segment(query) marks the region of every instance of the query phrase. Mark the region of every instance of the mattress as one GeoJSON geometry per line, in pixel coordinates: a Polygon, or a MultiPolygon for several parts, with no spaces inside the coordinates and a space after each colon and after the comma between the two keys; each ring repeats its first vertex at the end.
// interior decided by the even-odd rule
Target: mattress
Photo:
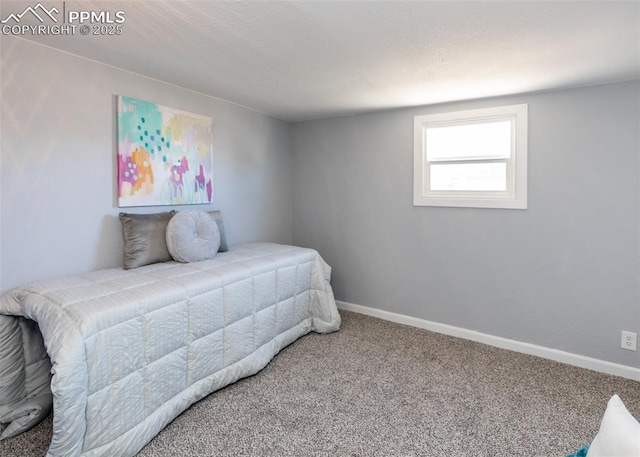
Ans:
{"type": "Polygon", "coordinates": [[[49,382],[47,378],[50,363],[50,388],[53,395],[53,435],[47,456],[133,456],[174,418],[199,399],[241,378],[257,373],[284,347],[311,331],[326,333],[339,330],[340,321],[330,284],[331,269],[315,250],[269,243],[251,243],[237,246],[206,261],[183,264],[175,262],[158,263],[131,270],[110,269],[34,283],[11,291],[0,298],[1,323],[14,329],[11,337],[0,333],[0,366],[7,375],[0,389],[0,421],[6,425],[14,410],[22,408],[34,415],[45,413],[49,382]],[[25,388],[25,373],[30,363],[33,371],[31,390],[25,388]],[[22,359],[8,367],[6,354],[23,353],[22,359]]]}

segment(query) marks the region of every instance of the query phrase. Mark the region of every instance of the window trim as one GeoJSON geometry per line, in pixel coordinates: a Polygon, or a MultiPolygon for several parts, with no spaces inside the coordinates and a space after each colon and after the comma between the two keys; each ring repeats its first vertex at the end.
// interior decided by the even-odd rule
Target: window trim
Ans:
{"type": "Polygon", "coordinates": [[[527,144],[528,104],[511,105],[479,109],[424,115],[414,117],[414,206],[434,206],[488,208],[527,209],[527,144]],[[426,147],[426,130],[430,127],[484,123],[505,119],[512,120],[512,142],[511,157],[507,159],[456,160],[452,161],[428,161],[426,147]],[[461,163],[489,163],[493,162],[507,163],[507,191],[435,191],[429,189],[429,173],[431,164],[461,163]]]}

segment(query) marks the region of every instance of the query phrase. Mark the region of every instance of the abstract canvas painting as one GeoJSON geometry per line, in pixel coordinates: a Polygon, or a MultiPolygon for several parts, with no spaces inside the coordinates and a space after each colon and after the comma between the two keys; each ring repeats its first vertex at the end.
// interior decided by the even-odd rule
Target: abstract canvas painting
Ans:
{"type": "Polygon", "coordinates": [[[117,106],[118,203],[120,207],[139,206],[204,204],[213,202],[213,123],[211,118],[124,96],[118,96],[117,106]]]}

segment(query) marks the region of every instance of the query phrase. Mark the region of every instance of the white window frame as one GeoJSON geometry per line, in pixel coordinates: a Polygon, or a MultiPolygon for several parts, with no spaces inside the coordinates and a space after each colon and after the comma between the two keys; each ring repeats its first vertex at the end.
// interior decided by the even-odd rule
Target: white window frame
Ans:
{"type": "Polygon", "coordinates": [[[527,209],[527,140],[528,104],[513,105],[418,116],[414,116],[414,206],[434,206],[490,208],[527,209]],[[510,157],[506,159],[491,159],[473,160],[457,159],[454,163],[491,163],[497,161],[506,163],[506,170],[507,187],[506,191],[470,191],[448,190],[431,190],[429,180],[431,164],[440,164],[449,162],[431,162],[427,160],[426,132],[428,128],[470,124],[479,124],[510,119],[512,128],[510,157]]]}

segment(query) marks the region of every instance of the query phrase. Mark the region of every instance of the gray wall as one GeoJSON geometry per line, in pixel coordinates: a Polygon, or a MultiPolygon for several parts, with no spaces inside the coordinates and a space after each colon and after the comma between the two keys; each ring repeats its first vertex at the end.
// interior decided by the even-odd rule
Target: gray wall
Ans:
{"type": "MultiPolygon", "coordinates": [[[[3,37],[0,158],[0,292],[32,280],[122,265],[122,238],[115,195],[115,95],[127,95],[211,116],[214,121],[216,203],[190,208],[223,210],[231,244],[258,239],[316,247],[334,268],[333,283],[337,299],[633,366],[640,366],[639,353],[619,350],[621,329],[640,332],[640,282],[639,113],[640,81],[570,90],[417,108],[294,124],[283,122],[229,103],[14,38],[3,37]],[[412,128],[414,115],[514,103],[529,103],[529,210],[507,210],[412,207],[412,128]]],[[[127,209],[130,213],[164,211],[166,207],[127,209]]]]}
{"type": "Polygon", "coordinates": [[[620,330],[640,331],[639,181],[640,82],[635,81],[576,89],[432,106],[293,124],[292,137],[294,156],[294,243],[318,249],[334,270],[333,282],[336,299],[632,366],[640,366],[639,353],[620,350],[620,330]],[[525,210],[412,207],[413,115],[518,103],[529,103],[529,209],[525,210]]]}
{"type": "MultiPolygon", "coordinates": [[[[11,37],[2,37],[2,68],[0,180],[0,292],[29,281],[60,275],[122,265],[122,235],[116,198],[115,119],[115,95],[126,95],[210,116],[214,123],[214,204],[190,206],[189,209],[222,209],[230,243],[261,240],[292,243],[292,161],[290,145],[290,124],[226,102],[11,37]]],[[[164,212],[168,207],[126,208],[126,212],[164,212]]]]}

